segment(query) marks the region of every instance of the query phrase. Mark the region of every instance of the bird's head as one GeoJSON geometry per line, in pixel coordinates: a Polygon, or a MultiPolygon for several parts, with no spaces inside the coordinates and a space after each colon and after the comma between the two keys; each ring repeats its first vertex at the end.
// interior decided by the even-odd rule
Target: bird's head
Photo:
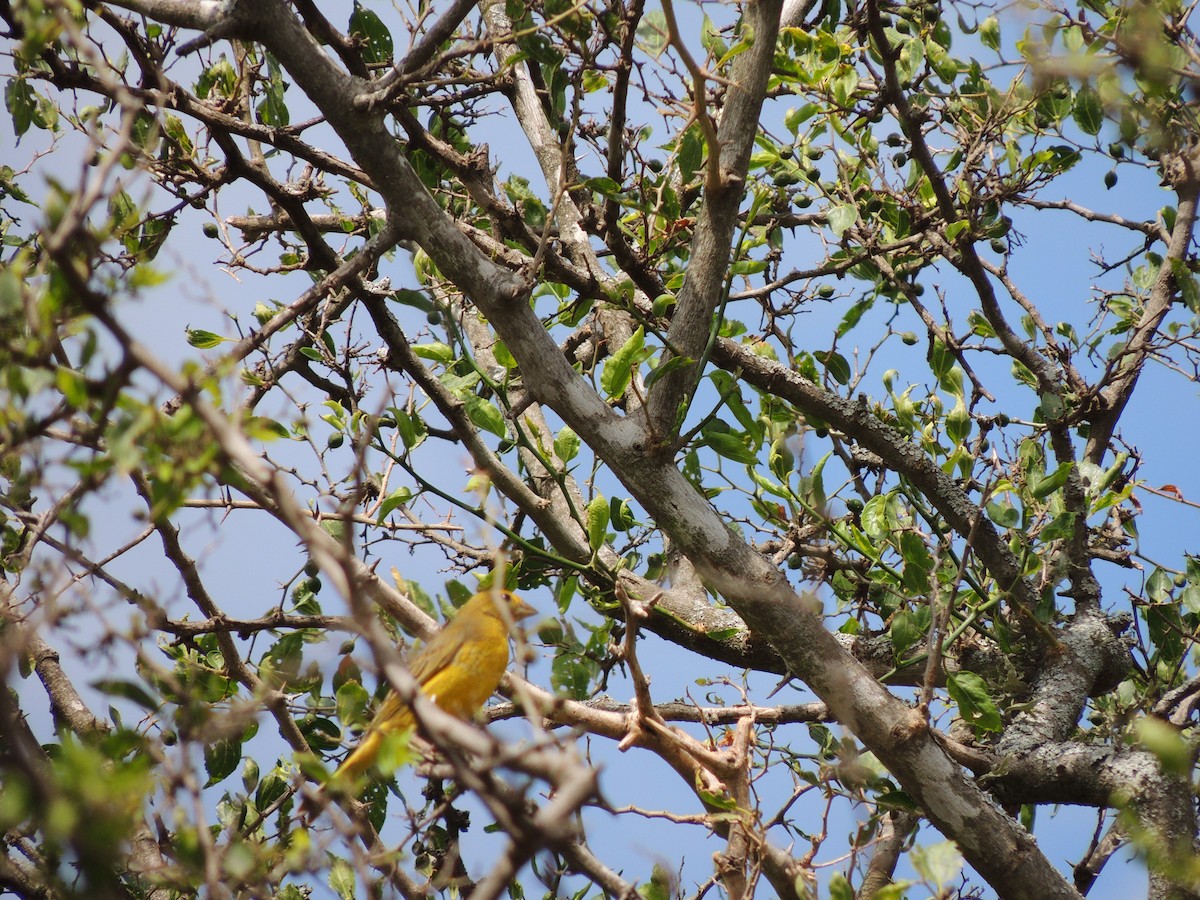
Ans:
{"type": "Polygon", "coordinates": [[[499,612],[502,607],[513,622],[536,615],[537,611],[514,592],[502,589],[494,589],[477,593],[476,598],[482,598],[498,615],[505,616],[499,612]]]}

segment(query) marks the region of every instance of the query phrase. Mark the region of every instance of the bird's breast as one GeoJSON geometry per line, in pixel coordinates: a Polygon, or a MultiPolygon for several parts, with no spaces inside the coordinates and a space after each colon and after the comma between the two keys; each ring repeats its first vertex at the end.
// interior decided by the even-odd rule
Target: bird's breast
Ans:
{"type": "Polygon", "coordinates": [[[445,711],[464,719],[472,717],[496,690],[508,663],[508,638],[501,622],[495,622],[496,627],[472,628],[455,654],[452,662],[434,675],[424,687],[424,691],[445,711]]]}

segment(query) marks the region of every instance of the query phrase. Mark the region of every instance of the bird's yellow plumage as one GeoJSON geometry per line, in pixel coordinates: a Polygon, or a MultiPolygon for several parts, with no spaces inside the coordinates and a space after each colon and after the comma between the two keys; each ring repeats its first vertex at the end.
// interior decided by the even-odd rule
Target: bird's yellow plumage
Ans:
{"type": "MultiPolygon", "coordinates": [[[[491,590],[475,594],[457,613],[453,619],[408,660],[408,665],[422,692],[441,709],[464,720],[473,717],[497,688],[509,662],[509,625],[515,621],[534,615],[536,611],[515,594],[505,590],[491,590]]],[[[385,735],[414,727],[412,711],[393,692],[389,692],[356,749],[344,760],[333,777],[351,782],[366,772],[375,761],[385,735]]]]}

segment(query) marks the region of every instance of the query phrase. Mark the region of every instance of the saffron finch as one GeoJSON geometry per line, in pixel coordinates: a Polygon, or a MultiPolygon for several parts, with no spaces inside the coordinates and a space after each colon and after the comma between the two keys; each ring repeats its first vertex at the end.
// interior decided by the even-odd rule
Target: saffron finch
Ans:
{"type": "MultiPolygon", "coordinates": [[[[472,718],[497,688],[509,662],[509,627],[518,620],[534,615],[536,611],[514,593],[506,590],[489,590],[474,594],[450,621],[408,660],[408,667],[423,693],[444,711],[463,719],[472,718]]],[[[385,735],[412,728],[415,723],[411,709],[393,692],[389,692],[357,747],[340,765],[333,777],[351,783],[369,769],[376,759],[385,735]]]]}

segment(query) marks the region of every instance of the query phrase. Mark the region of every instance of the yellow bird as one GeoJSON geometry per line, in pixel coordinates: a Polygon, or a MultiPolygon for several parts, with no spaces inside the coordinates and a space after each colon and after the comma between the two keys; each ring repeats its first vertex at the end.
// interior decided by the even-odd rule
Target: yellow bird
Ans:
{"type": "MultiPolygon", "coordinates": [[[[463,719],[472,718],[497,688],[509,662],[509,630],[512,623],[536,614],[535,610],[514,593],[506,590],[488,590],[476,594],[467,601],[450,621],[408,660],[408,667],[423,693],[444,711],[463,719]]],[[[357,747],[340,765],[333,777],[349,784],[366,772],[376,760],[385,735],[412,728],[415,723],[411,709],[393,692],[389,692],[357,747]]]]}

